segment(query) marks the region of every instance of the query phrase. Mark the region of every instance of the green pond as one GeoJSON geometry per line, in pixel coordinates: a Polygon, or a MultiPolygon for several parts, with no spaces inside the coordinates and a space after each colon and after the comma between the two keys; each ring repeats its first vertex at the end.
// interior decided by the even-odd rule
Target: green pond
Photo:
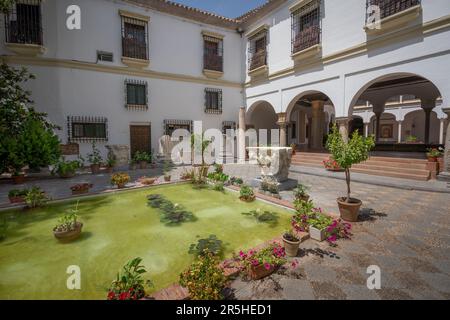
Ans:
{"type": "Polygon", "coordinates": [[[238,194],[233,192],[219,192],[207,189],[198,190],[187,184],[160,186],[134,191],[122,192],[79,201],[78,210],[79,221],[84,223],[82,234],[76,241],[64,244],[59,242],[54,238],[52,230],[61,215],[75,207],[76,201],[62,203],[35,210],[1,212],[0,218],[8,221],[7,237],[0,243],[0,299],[105,299],[109,285],[123,265],[132,258],[141,257],[148,272],[144,278],[153,280],[154,286],[148,293],[158,290],[178,281],[179,274],[195,259],[188,252],[190,244],[214,234],[225,243],[225,258],[242,249],[247,249],[278,236],[288,227],[291,213],[287,210],[259,201],[248,203],[241,202],[238,198],[238,194]],[[196,216],[195,221],[170,226],[160,221],[160,209],[148,207],[146,196],[150,194],[160,194],[175,204],[179,204],[196,216]],[[68,290],[66,282],[70,276],[67,272],[67,268],[72,265],[79,266],[81,273],[81,290],[68,290]],[[259,222],[254,217],[241,214],[256,209],[266,210],[276,214],[277,219],[271,223],[259,222]]]}

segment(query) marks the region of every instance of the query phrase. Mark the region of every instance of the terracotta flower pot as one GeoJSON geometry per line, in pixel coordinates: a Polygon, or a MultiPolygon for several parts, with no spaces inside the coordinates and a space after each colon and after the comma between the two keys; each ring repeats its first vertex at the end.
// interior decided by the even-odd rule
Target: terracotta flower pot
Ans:
{"type": "Polygon", "coordinates": [[[296,257],[298,253],[300,242],[300,240],[295,242],[290,241],[286,239],[283,236],[282,241],[283,239],[283,245],[285,249],[286,254],[291,257],[296,257]]]}
{"type": "Polygon", "coordinates": [[[444,159],[443,157],[439,157],[438,159],[437,157],[438,165],[439,168],[438,169],[439,172],[443,172],[444,170],[444,159]]]}
{"type": "Polygon", "coordinates": [[[170,182],[171,180],[171,176],[164,176],[164,181],[166,182],[170,182]]]}
{"type": "Polygon", "coordinates": [[[16,175],[12,176],[12,177],[14,184],[23,184],[25,181],[25,175],[23,174],[19,174],[21,175],[16,175]]]}
{"type": "Polygon", "coordinates": [[[256,196],[255,198],[255,196],[250,196],[252,197],[239,197],[240,200],[246,202],[251,202],[255,201],[256,196]]]}
{"type": "Polygon", "coordinates": [[[342,219],[349,222],[357,222],[358,220],[359,211],[362,204],[361,200],[352,198],[350,198],[350,202],[345,202],[346,198],[338,198],[337,201],[340,213],[342,219]]]}
{"type": "Polygon", "coordinates": [[[124,189],[126,184],[124,183],[119,184],[117,185],[118,189],[124,189]]]}
{"type": "Polygon", "coordinates": [[[20,203],[24,203],[25,201],[25,196],[15,196],[13,197],[9,197],[9,200],[11,204],[20,203]]]}
{"type": "Polygon", "coordinates": [[[100,165],[98,164],[91,164],[90,168],[93,175],[94,174],[99,174],[100,172],[100,165]]]}
{"type": "Polygon", "coordinates": [[[257,280],[261,279],[270,275],[275,271],[275,267],[271,266],[270,269],[266,269],[263,265],[253,266],[253,264],[250,268],[249,273],[250,278],[253,280],[257,280]]]}
{"type": "Polygon", "coordinates": [[[437,162],[437,157],[432,157],[428,156],[427,159],[428,157],[428,162],[437,162]]]}
{"type": "Polygon", "coordinates": [[[53,232],[55,237],[56,238],[62,242],[67,242],[72,241],[78,238],[81,233],[83,225],[83,223],[79,222],[77,222],[74,230],[66,231],[58,231],[54,230],[53,232]]]}
{"type": "Polygon", "coordinates": [[[109,173],[113,173],[113,167],[108,166],[107,168],[106,166],[106,172],[109,173]]]}
{"type": "Polygon", "coordinates": [[[66,179],[71,178],[75,176],[75,172],[67,172],[63,174],[59,174],[59,177],[63,179],[66,179]]]}

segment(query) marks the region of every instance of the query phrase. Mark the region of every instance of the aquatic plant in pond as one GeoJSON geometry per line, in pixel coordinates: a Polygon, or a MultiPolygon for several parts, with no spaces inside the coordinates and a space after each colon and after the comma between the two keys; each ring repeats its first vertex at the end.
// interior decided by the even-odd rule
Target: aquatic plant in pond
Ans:
{"type": "Polygon", "coordinates": [[[224,246],[222,240],[218,239],[216,235],[211,235],[207,238],[201,239],[200,238],[196,244],[194,243],[190,245],[188,253],[197,256],[211,254],[215,256],[221,256],[223,252],[224,248],[224,246]]]}
{"type": "Polygon", "coordinates": [[[257,210],[252,210],[248,212],[243,212],[242,215],[254,217],[258,222],[264,223],[267,223],[271,225],[276,225],[278,222],[278,217],[277,213],[269,211],[263,211],[259,209],[255,209],[257,210]]]}
{"type": "Polygon", "coordinates": [[[184,222],[188,222],[195,221],[196,219],[192,212],[186,210],[182,205],[173,203],[162,195],[158,194],[153,194],[148,196],[147,195],[148,203],[152,208],[156,208],[160,210],[161,214],[161,222],[167,225],[176,225],[180,224],[184,222]]]}

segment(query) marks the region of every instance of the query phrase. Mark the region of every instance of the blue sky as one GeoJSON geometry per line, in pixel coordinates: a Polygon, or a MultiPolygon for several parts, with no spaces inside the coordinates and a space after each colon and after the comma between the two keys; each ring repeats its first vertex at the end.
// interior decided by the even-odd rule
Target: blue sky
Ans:
{"type": "Polygon", "coordinates": [[[211,12],[227,17],[231,18],[235,18],[254,8],[264,4],[267,0],[172,0],[172,1],[211,12]]]}

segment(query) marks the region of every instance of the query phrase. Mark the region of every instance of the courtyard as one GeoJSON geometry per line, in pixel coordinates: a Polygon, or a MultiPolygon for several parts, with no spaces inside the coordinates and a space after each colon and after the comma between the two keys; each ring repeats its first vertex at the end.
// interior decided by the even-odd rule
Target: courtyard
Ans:
{"type": "MultiPolygon", "coordinates": [[[[354,196],[364,201],[359,220],[353,224],[351,240],[339,240],[335,246],[309,239],[302,242],[297,257],[293,258],[297,263],[295,267],[289,267],[289,263],[262,280],[250,281],[243,276],[231,277],[229,299],[398,299],[448,299],[450,295],[450,242],[449,193],[410,190],[353,182],[354,196]],[[381,289],[369,290],[366,283],[368,276],[367,267],[377,265],[381,272],[381,289]]],[[[289,177],[309,187],[309,193],[313,202],[328,214],[338,216],[338,209],[335,199],[343,190],[344,181],[331,177],[291,172],[289,177]]],[[[92,194],[105,192],[109,194],[112,188],[109,173],[95,175],[82,175],[69,179],[39,179],[28,181],[23,187],[37,185],[47,192],[54,200],[71,198],[69,186],[88,181],[94,184],[92,194]]],[[[87,238],[82,237],[74,243],[82,260],[95,258],[95,253],[91,257],[83,248],[83,242],[91,242],[89,252],[101,250],[98,241],[106,245],[100,233],[108,227],[105,223],[101,229],[89,228],[89,224],[98,224],[90,218],[86,220],[87,238]]],[[[155,256],[155,246],[147,241],[149,248],[145,245],[136,251],[145,257],[149,251],[154,253],[146,261],[151,261],[149,271],[157,285],[152,292],[169,285],[177,277],[170,276],[158,279],[158,270],[161,266],[161,253],[155,256]]],[[[290,224],[283,219],[283,224],[259,238],[254,232],[250,238],[238,237],[239,241],[228,249],[244,249],[279,236],[290,224]]],[[[248,183],[259,174],[259,166],[231,164],[224,166],[224,173],[230,176],[238,176],[248,183]]],[[[138,192],[143,197],[164,182],[161,168],[129,171],[133,182],[142,176],[160,176],[155,186],[128,192],[138,192]]],[[[24,233],[14,237],[14,242],[4,240],[0,247],[3,264],[3,274],[7,274],[7,251],[14,249],[16,245],[28,241],[37,235],[24,233]]],[[[111,194],[111,200],[81,199],[81,203],[97,202],[92,208],[90,214],[101,214],[93,212],[103,202],[108,204],[108,210],[118,205],[118,211],[124,213],[121,194],[111,194]]],[[[82,292],[77,298],[101,298],[105,280],[100,284],[95,282],[101,266],[97,266],[88,286],[98,292],[95,297],[82,292]]],[[[186,253],[186,245],[177,245],[177,273],[187,266],[191,260],[186,253]]],[[[14,261],[18,271],[24,271],[25,256],[31,255],[28,263],[34,265],[39,262],[32,257],[32,253],[21,252],[18,245],[14,261]]],[[[221,239],[229,241],[225,233],[206,226],[197,232],[202,235],[219,234],[221,239]]],[[[0,202],[5,205],[10,184],[2,183],[0,187],[0,202]]],[[[44,299],[53,297],[38,290],[35,294],[22,295],[21,298],[44,299]]],[[[120,247],[128,243],[127,251],[119,250],[121,259],[125,261],[133,241],[139,243],[132,237],[120,247]]],[[[177,167],[171,171],[174,182],[178,181],[186,167],[177,167]]],[[[281,191],[281,199],[292,204],[293,196],[291,191],[281,191]]],[[[57,243],[48,238],[49,249],[64,255],[57,243]]],[[[15,277],[4,277],[3,288],[8,288],[15,277]]],[[[199,196],[211,199],[210,190],[200,190],[199,196]]],[[[44,272],[58,273],[57,264],[44,272]]],[[[2,290],[2,298],[14,298],[19,296],[11,296],[2,290]]],[[[52,207],[46,215],[54,216],[56,210],[52,207]]],[[[226,225],[235,219],[230,217],[222,222],[226,225]]],[[[268,204],[258,203],[252,207],[267,207],[268,204]]],[[[127,218],[119,224],[128,226],[127,218]]],[[[66,298],[76,297],[66,291],[66,298]]],[[[116,212],[110,214],[114,224],[116,212]]],[[[67,209],[72,201],[62,205],[67,209]]],[[[64,279],[64,267],[59,270],[64,279]]],[[[113,268],[109,273],[110,278],[115,273],[113,268]]],[[[208,208],[214,200],[207,200],[208,208]]],[[[136,217],[136,209],[132,209],[132,215],[136,217]]],[[[22,215],[34,214],[25,212],[18,212],[22,215]]],[[[140,208],[136,201],[133,207],[140,208]]],[[[232,250],[227,250],[228,259],[232,250]]],[[[116,260],[107,259],[108,264],[116,260]]],[[[128,187],[135,187],[132,181],[128,187]]],[[[21,290],[14,290],[17,295],[21,290]]],[[[260,227],[258,233],[264,232],[260,227]]],[[[77,261],[76,255],[71,258],[77,261]]]]}

